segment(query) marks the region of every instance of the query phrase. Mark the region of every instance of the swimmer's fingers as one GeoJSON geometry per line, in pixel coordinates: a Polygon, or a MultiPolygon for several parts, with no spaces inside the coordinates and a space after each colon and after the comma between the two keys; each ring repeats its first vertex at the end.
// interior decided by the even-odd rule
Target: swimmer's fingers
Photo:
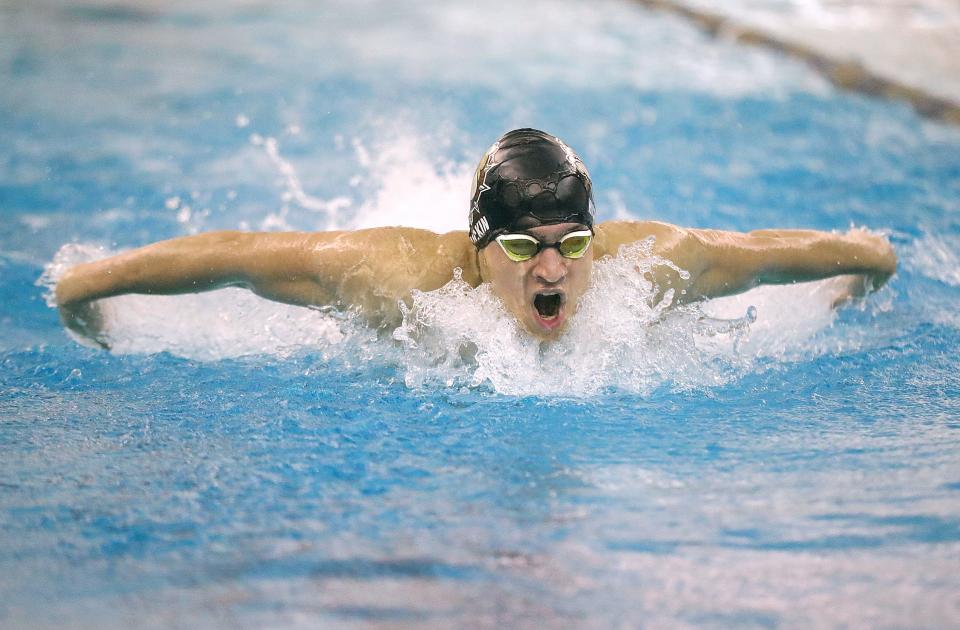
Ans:
{"type": "Polygon", "coordinates": [[[885,272],[873,274],[865,277],[865,284],[870,291],[876,291],[883,287],[892,276],[893,272],[885,272]]]}
{"type": "Polygon", "coordinates": [[[105,334],[103,313],[99,304],[95,301],[84,301],[60,306],[59,309],[61,322],[73,335],[76,340],[83,345],[105,349],[109,350],[109,344],[105,334]]]}
{"type": "Polygon", "coordinates": [[[871,262],[872,271],[863,276],[866,283],[864,287],[864,291],[875,291],[879,289],[893,276],[896,271],[898,261],[895,250],[886,235],[861,228],[853,228],[848,231],[846,236],[856,242],[863,244],[868,252],[873,254],[871,262]]]}
{"type": "Polygon", "coordinates": [[[866,276],[858,274],[838,276],[824,282],[830,292],[831,307],[836,309],[864,296],[871,291],[872,279],[866,276]]]}

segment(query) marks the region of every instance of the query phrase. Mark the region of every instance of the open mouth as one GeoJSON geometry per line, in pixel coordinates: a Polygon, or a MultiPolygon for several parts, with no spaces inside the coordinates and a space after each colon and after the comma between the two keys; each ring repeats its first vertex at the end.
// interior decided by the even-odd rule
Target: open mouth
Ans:
{"type": "Polygon", "coordinates": [[[550,320],[556,318],[559,314],[563,299],[562,293],[542,293],[536,295],[534,299],[534,306],[539,316],[545,320],[550,320]]]}

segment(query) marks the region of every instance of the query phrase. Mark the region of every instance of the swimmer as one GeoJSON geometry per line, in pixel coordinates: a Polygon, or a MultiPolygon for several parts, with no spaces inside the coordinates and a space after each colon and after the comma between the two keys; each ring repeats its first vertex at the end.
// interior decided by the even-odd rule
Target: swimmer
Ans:
{"type": "Polygon", "coordinates": [[[64,326],[85,338],[107,348],[96,300],[124,294],[178,294],[241,286],[265,298],[289,304],[357,311],[374,327],[390,331],[401,323],[400,302],[412,304],[411,291],[433,291],[450,282],[459,267],[463,280],[473,287],[485,283],[528,333],[546,342],[562,335],[591,281],[592,261],[617,254],[621,246],[653,237],[655,255],[673,263],[686,274],[665,265],[655,268],[650,279],[675,305],[739,293],[762,284],[786,284],[840,276],[835,304],[881,287],[896,271],[896,255],[886,238],[858,228],[839,234],[808,230],[763,229],[746,233],[680,227],[656,221],[612,221],[594,224],[591,178],[579,157],[559,139],[534,129],[518,129],[504,134],[483,156],[475,172],[467,230],[440,234],[416,228],[385,227],[351,231],[264,233],[221,231],[171,239],[69,269],[56,285],[55,295],[64,326]]]}

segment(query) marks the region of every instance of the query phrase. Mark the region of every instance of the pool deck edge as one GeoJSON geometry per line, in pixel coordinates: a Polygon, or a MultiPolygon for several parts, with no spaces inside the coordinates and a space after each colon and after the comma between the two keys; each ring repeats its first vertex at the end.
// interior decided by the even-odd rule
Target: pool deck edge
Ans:
{"type": "Polygon", "coordinates": [[[638,4],[653,10],[668,12],[682,17],[713,36],[727,38],[744,44],[770,49],[804,61],[837,87],[873,96],[908,102],[921,116],[955,125],[960,125],[960,104],[930,93],[923,89],[883,76],[866,68],[858,61],[837,58],[822,52],[809,45],[785,39],[760,28],[746,25],[723,15],[691,7],[674,0],[632,0],[638,4]]]}

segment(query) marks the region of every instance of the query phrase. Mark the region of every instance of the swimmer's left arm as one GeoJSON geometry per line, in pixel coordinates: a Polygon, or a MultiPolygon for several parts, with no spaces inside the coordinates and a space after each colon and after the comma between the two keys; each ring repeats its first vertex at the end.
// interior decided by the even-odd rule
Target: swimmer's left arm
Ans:
{"type": "Polygon", "coordinates": [[[877,290],[895,273],[897,261],[893,248],[885,237],[860,229],[853,229],[844,234],[807,230],[761,230],[745,233],[689,229],[676,239],[672,259],[691,273],[684,301],[735,294],[763,284],[785,284],[823,279],[840,275],[858,275],[864,278],[869,289],[877,290]]]}

